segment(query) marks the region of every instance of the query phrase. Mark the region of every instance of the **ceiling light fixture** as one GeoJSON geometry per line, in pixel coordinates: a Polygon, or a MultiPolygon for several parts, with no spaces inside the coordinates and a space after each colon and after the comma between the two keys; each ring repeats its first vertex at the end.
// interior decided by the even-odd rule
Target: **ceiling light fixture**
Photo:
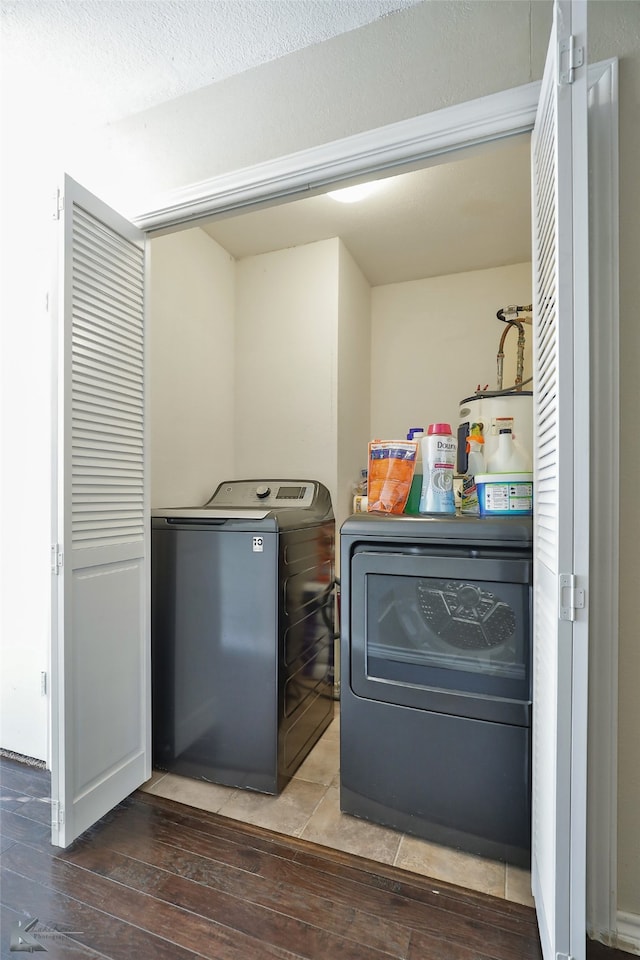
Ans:
{"type": "Polygon", "coordinates": [[[357,202],[369,196],[380,189],[385,181],[370,181],[372,182],[363,183],[333,191],[328,192],[326,195],[339,202],[346,203],[357,202]]]}

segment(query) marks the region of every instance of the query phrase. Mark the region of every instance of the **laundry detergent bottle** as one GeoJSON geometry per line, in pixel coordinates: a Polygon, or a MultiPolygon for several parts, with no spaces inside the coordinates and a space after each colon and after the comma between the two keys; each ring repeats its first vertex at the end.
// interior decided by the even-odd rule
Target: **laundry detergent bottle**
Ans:
{"type": "Polygon", "coordinates": [[[457,445],[449,423],[434,423],[429,425],[426,437],[422,437],[423,481],[419,507],[420,513],[455,514],[456,510],[453,481],[456,458],[457,445]]]}
{"type": "Polygon", "coordinates": [[[462,482],[461,514],[479,515],[480,511],[477,488],[475,479],[477,475],[484,475],[485,469],[483,423],[472,423],[466,442],[467,456],[467,470],[462,482]]]}
{"type": "Polygon", "coordinates": [[[411,427],[407,435],[407,440],[416,441],[418,445],[415,468],[412,482],[410,490],[404,510],[404,514],[418,514],[420,509],[420,502],[423,480],[423,469],[421,439],[425,436],[423,427],[411,427]]]}

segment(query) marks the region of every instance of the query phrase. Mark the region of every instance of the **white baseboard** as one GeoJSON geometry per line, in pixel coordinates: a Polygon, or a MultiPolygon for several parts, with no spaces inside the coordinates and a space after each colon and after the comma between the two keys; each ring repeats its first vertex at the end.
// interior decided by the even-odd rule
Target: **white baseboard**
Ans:
{"type": "Polygon", "coordinates": [[[617,928],[616,947],[631,954],[640,956],[640,915],[618,911],[617,916],[617,928]]]}

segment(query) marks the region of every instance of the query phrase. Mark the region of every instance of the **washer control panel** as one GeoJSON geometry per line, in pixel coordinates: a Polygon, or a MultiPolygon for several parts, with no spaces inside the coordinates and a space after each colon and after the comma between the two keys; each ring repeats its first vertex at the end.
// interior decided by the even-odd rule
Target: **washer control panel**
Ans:
{"type": "Polygon", "coordinates": [[[258,506],[268,510],[286,508],[308,509],[313,506],[317,496],[318,486],[315,482],[302,480],[274,480],[256,480],[226,481],[221,483],[206,506],[224,508],[248,508],[258,506]]]}

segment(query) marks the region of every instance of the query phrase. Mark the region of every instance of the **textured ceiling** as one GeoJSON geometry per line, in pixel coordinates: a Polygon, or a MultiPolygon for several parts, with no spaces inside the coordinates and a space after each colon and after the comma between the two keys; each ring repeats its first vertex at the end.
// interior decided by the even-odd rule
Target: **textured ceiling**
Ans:
{"type": "Polygon", "coordinates": [[[20,94],[24,106],[39,112],[49,108],[97,124],[114,121],[358,27],[419,2],[415,0],[179,0],[173,3],[162,0],[1,0],[2,81],[20,94]]]}
{"type": "MultiPolygon", "coordinates": [[[[3,123],[15,111],[15,126],[24,136],[12,135],[11,142],[25,143],[30,135],[45,145],[51,135],[115,121],[366,24],[425,0],[165,0],[1,0],[0,61],[3,123]]],[[[527,142],[471,159],[457,156],[424,171],[390,179],[386,191],[366,204],[345,207],[319,196],[211,224],[210,232],[236,258],[334,236],[342,237],[372,285],[477,269],[529,259],[530,209],[527,142]]]]}

